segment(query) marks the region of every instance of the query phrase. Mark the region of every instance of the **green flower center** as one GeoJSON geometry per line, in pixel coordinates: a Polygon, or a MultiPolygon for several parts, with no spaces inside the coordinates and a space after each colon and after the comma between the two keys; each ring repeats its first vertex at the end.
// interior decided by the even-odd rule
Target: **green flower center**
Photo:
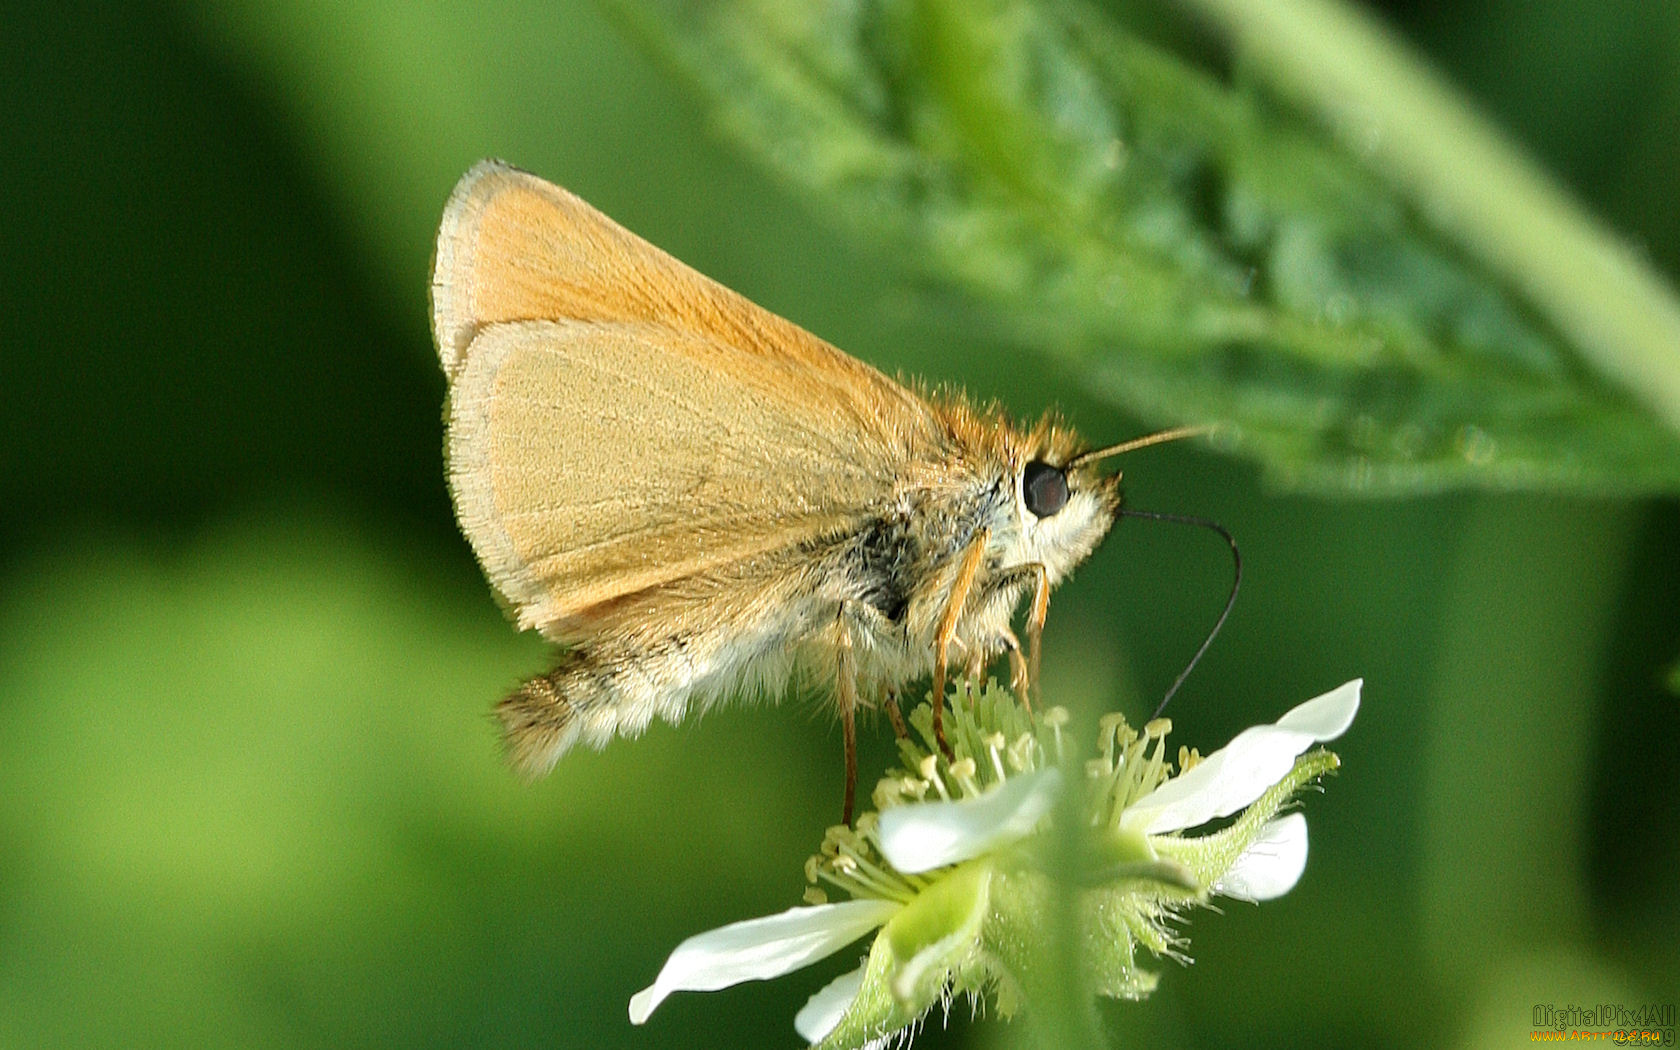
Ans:
{"type": "Polygon", "coordinates": [[[1099,721],[1099,756],[1086,762],[1086,777],[1091,793],[1088,807],[1093,827],[1117,828],[1126,808],[1152,792],[1167,780],[1191,768],[1202,760],[1194,749],[1179,748],[1176,765],[1166,759],[1165,738],[1172,728],[1169,719],[1153,719],[1141,731],[1133,730],[1120,714],[1109,714],[1099,721]]]}
{"type": "MultiPolygon", "coordinates": [[[[806,860],[807,903],[826,903],[829,889],[836,889],[855,899],[876,899],[907,903],[942,876],[946,868],[909,876],[896,870],[883,858],[878,837],[878,813],[897,805],[978,797],[1013,776],[1061,763],[1067,755],[1062,733],[1070,718],[1066,708],[1052,707],[1035,719],[1010,692],[991,682],[977,697],[955,688],[946,709],[945,732],[951,751],[949,759],[935,744],[930,704],[919,705],[907,719],[912,734],[898,742],[901,763],[878,782],[872,794],[873,810],[860,815],[854,828],[839,824],[828,828],[818,853],[806,860]]],[[[1177,766],[1166,758],[1164,738],[1172,726],[1167,719],[1153,720],[1141,732],[1131,729],[1121,715],[1111,714],[1100,720],[1099,755],[1085,765],[1092,827],[1116,827],[1123,809],[1199,759],[1197,753],[1180,748],[1177,766]]]]}

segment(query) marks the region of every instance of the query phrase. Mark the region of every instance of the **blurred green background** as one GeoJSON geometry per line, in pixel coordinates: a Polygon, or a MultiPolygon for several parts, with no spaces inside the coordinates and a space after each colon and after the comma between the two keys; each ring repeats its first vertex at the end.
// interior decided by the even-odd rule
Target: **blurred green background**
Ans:
{"type": "MultiPolygon", "coordinates": [[[[452,521],[440,465],[442,382],[429,341],[425,283],[431,239],[445,194],[474,159],[499,155],[562,183],[677,256],[883,368],[961,383],[1026,415],[1058,403],[1088,436],[1117,440],[1143,431],[1031,352],[948,325],[910,293],[893,249],[848,235],[710,134],[701,106],[586,2],[431,5],[262,0],[11,5],[0,40],[3,160],[0,471],[0,1047],[794,1046],[791,1017],[828,971],[671,1001],[641,1030],[626,1023],[626,1002],[688,933],[789,906],[840,793],[839,729],[812,699],[709,717],[568,759],[542,784],[522,787],[500,764],[489,707],[549,655],[505,624],[452,521]]],[[[1505,1046],[1527,1041],[1535,1003],[1674,1002],[1680,995],[1680,715],[1663,681],[1680,650],[1680,522],[1674,503],[1472,493],[1380,502],[1310,498],[1267,489],[1250,463],[1177,446],[1139,454],[1126,464],[1132,505],[1213,516],[1239,536],[1250,573],[1234,618],[1171,711],[1181,739],[1203,750],[1355,675],[1368,682],[1361,719],[1337,746],[1345,768],[1307,807],[1315,852],[1300,888],[1279,902],[1193,918],[1190,968],[1168,961],[1152,1001],[1104,1007],[1117,1045],[1505,1046]]],[[[1680,267],[1680,8],[1634,0],[1392,0],[1383,14],[1671,279],[1680,267]]],[[[1046,691],[1145,715],[1218,612],[1230,566],[1208,536],[1128,522],[1056,598],[1046,641],[1046,691]]],[[[918,1045],[991,1045],[1008,1036],[961,1011],[918,1045]]],[[[865,771],[884,765],[890,734],[866,730],[865,771]]]]}

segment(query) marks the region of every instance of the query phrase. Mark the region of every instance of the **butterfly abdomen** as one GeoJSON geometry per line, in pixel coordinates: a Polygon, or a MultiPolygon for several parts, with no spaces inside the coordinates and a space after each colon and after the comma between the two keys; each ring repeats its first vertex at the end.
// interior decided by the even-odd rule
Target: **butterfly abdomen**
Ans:
{"type": "Polygon", "coordinates": [[[547,773],[576,740],[580,731],[578,716],[581,698],[577,686],[564,667],[526,681],[496,707],[496,713],[501,724],[510,763],[524,776],[534,779],[547,773]]]}
{"type": "Polygon", "coordinates": [[[553,671],[527,680],[499,704],[495,711],[502,726],[509,761],[522,775],[534,779],[549,773],[560,757],[580,741],[598,749],[618,735],[633,735],[643,730],[656,712],[675,721],[687,706],[688,676],[676,673],[670,655],[630,659],[610,643],[573,649],[553,671]]]}
{"type": "Polygon", "coordinates": [[[792,631],[785,615],[749,631],[727,623],[650,638],[642,632],[600,634],[570,651],[553,671],[527,680],[499,704],[496,710],[510,762],[522,774],[533,779],[547,774],[565,752],[580,742],[599,749],[616,736],[640,734],[656,716],[676,724],[695,706],[703,709],[720,699],[741,693],[777,697],[785,690],[793,669],[792,631]]]}

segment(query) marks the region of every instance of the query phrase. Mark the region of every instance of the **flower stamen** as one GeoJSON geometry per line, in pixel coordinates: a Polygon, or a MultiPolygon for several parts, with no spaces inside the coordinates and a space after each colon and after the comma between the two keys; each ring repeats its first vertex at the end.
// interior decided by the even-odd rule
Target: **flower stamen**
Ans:
{"type": "Polygon", "coordinates": [[[1159,978],[1138,965],[1139,949],[1187,962],[1186,940],[1172,925],[1190,905],[1208,906],[1215,895],[1253,901],[1270,899],[1293,888],[1306,864],[1306,821],[1297,811],[1280,815],[1299,791],[1337,767],[1336,755],[1310,746],[1340,736],[1357,712],[1360,682],[1353,682],[1291,711],[1274,724],[1253,727],[1205,759],[1190,748],[1166,751],[1170,722],[1156,719],[1135,731],[1116,715],[1101,719],[1096,757],[1085,763],[1080,785],[1060,728],[1070,722],[1065,708],[1048,708],[1037,725],[1007,693],[993,686],[948,710],[949,762],[933,742],[931,706],[919,705],[908,718],[922,739],[900,739],[901,762],[873,791],[879,810],[862,814],[854,827],[832,826],[805,865],[804,906],[690,937],[674,951],[652,985],[631,999],[630,1018],[638,1024],[674,990],[710,990],[793,971],[878,931],[864,966],[825,985],[800,1011],[794,1026],[809,1042],[831,1050],[876,1046],[915,1029],[933,1008],[962,996],[1009,1013],[1028,1000],[1026,976],[1043,958],[1057,896],[1070,893],[1104,995],[1137,999],[1152,992],[1159,978]],[[1080,862],[1066,879],[1036,860],[1059,839],[1042,831],[1059,813],[1058,799],[1082,804],[1080,862]],[[852,899],[830,904],[828,889],[840,890],[852,899]],[[1226,817],[1216,831],[1191,830],[1226,817]]]}

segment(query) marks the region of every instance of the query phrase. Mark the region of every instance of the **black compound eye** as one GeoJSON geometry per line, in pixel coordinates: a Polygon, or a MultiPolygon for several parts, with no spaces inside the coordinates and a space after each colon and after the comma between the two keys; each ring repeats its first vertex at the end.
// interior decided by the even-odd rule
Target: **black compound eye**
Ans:
{"type": "Polygon", "coordinates": [[[1069,498],[1069,490],[1066,475],[1062,470],[1039,460],[1034,460],[1026,465],[1022,478],[1022,489],[1024,502],[1028,510],[1040,519],[1052,516],[1065,506],[1069,498]]]}

